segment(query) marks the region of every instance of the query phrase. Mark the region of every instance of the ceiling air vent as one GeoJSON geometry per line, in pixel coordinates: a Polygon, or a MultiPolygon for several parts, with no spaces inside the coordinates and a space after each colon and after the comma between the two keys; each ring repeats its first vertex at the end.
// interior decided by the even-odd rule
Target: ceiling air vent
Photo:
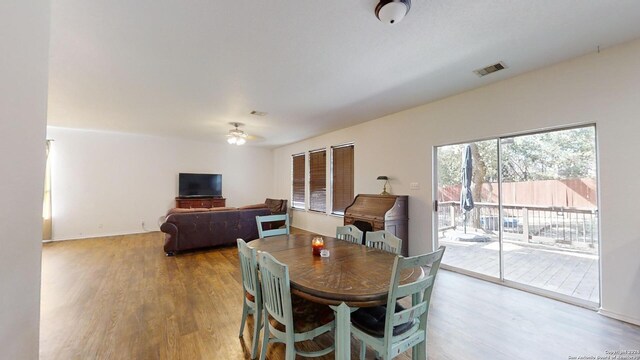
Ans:
{"type": "Polygon", "coordinates": [[[254,110],[250,112],[251,115],[260,116],[266,116],[267,114],[267,112],[260,111],[254,110]]]}
{"type": "Polygon", "coordinates": [[[501,62],[494,64],[480,69],[474,70],[474,73],[480,77],[482,77],[495,72],[501,70],[505,69],[507,67],[501,62]]]}

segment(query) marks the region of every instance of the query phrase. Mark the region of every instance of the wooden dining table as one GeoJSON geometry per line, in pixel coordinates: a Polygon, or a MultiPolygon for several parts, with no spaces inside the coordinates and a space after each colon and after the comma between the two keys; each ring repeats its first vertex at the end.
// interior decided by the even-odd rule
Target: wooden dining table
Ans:
{"type": "MultiPolygon", "coordinates": [[[[291,292],[311,301],[331,306],[336,312],[335,359],[350,359],[350,313],[361,307],[370,307],[386,304],[393,266],[396,255],[386,252],[330,237],[323,236],[325,249],[329,250],[329,257],[313,256],[311,244],[313,238],[318,235],[304,234],[290,234],[254,240],[247,244],[257,250],[269,253],[279,261],[287,265],[289,269],[291,292]]],[[[401,274],[401,283],[411,282],[425,275],[421,267],[404,270],[401,274]]]]}

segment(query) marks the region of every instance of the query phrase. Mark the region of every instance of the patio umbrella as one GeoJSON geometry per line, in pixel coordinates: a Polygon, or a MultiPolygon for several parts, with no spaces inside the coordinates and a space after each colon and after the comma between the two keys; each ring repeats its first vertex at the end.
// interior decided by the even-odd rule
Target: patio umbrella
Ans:
{"type": "Polygon", "coordinates": [[[464,215],[464,231],[466,235],[466,228],[467,216],[470,211],[474,208],[474,203],[471,188],[473,168],[473,163],[471,147],[470,145],[466,145],[463,158],[462,171],[462,180],[460,198],[460,204],[461,210],[464,215]]]}

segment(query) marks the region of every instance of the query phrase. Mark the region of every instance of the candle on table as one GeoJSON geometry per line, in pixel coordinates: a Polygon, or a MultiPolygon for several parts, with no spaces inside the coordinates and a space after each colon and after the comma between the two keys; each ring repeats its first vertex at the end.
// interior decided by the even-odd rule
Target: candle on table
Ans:
{"type": "Polygon", "coordinates": [[[322,237],[316,237],[312,239],[312,247],[313,255],[318,256],[320,256],[320,252],[324,247],[324,241],[322,237]]]}

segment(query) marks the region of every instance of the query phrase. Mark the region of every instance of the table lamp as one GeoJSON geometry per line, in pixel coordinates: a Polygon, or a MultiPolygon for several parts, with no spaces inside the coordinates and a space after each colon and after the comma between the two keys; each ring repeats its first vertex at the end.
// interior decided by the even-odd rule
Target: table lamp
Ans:
{"type": "Polygon", "coordinates": [[[391,194],[387,192],[387,185],[389,182],[389,178],[386,176],[379,176],[378,175],[377,180],[383,180],[385,181],[383,187],[383,192],[379,195],[389,195],[391,194]]]}

